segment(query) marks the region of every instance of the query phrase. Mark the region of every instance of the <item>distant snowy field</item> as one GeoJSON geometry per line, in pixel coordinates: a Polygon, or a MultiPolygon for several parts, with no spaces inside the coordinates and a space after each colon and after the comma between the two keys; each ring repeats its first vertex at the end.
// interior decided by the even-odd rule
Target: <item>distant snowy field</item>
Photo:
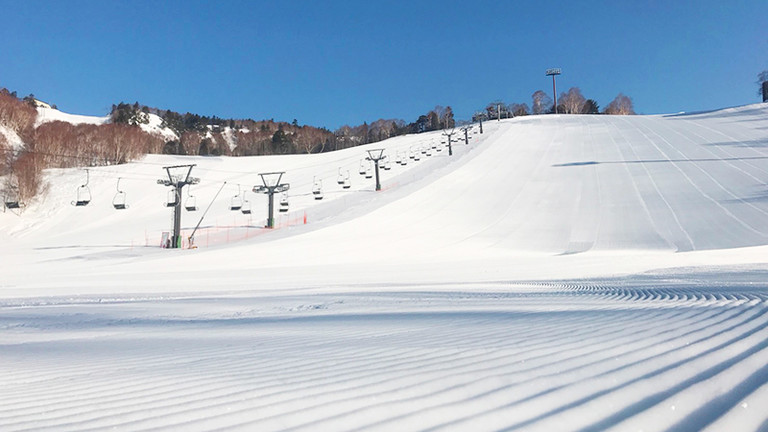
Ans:
{"type": "Polygon", "coordinates": [[[23,213],[0,213],[0,389],[0,430],[585,430],[764,430],[768,428],[768,188],[768,106],[760,104],[706,113],[663,116],[533,116],[483,124],[485,133],[455,144],[450,158],[438,132],[402,137],[362,147],[318,155],[227,158],[152,156],[131,164],[90,169],[87,183],[93,201],[84,208],[70,205],[87,176],[82,170],[50,170],[46,197],[29,204],[23,213]],[[189,163],[201,183],[189,189],[201,210],[183,214],[184,236],[188,236],[209,203],[213,203],[195,238],[196,249],[160,250],[161,232],[170,230],[171,210],[163,205],[168,189],[156,184],[164,166],[189,163]],[[266,198],[249,190],[260,181],[257,173],[280,170],[291,184],[289,212],[278,217],[279,229],[265,230],[266,198]],[[358,174],[366,149],[386,148],[393,169],[381,172],[384,191],[373,192],[373,180],[358,174]],[[130,208],[113,210],[118,177],[130,208]],[[252,214],[230,211],[229,205],[241,199],[251,204],[252,214]],[[315,200],[311,189],[322,180],[324,200],[315,200]],[[350,171],[350,190],[336,183],[350,171]],[[398,155],[409,161],[405,166],[394,163],[398,155]]]}

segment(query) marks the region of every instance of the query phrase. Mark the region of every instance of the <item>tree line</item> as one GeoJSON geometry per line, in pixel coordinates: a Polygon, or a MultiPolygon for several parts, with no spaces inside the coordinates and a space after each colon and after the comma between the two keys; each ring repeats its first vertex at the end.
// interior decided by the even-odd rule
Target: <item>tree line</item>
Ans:
{"type": "MultiPolygon", "coordinates": [[[[620,115],[635,115],[632,99],[622,93],[618,94],[606,107],[601,113],[597,100],[585,98],[578,87],[572,87],[568,90],[559,94],[558,98],[557,113],[566,114],[597,114],[620,115]]],[[[530,108],[527,103],[515,103],[507,104],[500,100],[489,102],[484,109],[477,112],[473,117],[473,121],[501,118],[506,118],[529,115],[551,114],[555,113],[555,107],[552,98],[542,90],[537,90],[531,96],[532,100],[530,108]]]]}

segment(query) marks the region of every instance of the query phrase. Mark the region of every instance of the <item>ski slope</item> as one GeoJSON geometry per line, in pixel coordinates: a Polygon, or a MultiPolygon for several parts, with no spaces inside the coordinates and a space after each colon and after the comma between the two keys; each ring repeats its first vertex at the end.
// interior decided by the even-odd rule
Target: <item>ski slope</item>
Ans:
{"type": "Polygon", "coordinates": [[[126,165],[90,168],[88,178],[92,202],[83,208],[70,205],[87,175],[80,170],[50,170],[47,194],[18,213],[0,213],[2,272],[0,283],[0,430],[646,430],[765,430],[768,426],[768,325],[766,321],[768,234],[768,106],[759,104],[704,113],[645,116],[531,116],[489,123],[467,143],[455,143],[450,157],[439,133],[419,134],[326,154],[243,158],[151,156],[126,165]],[[156,183],[166,165],[195,164],[192,174],[202,180],[190,190],[201,210],[181,216],[185,239],[199,222],[193,249],[159,249],[162,232],[170,230],[171,210],[164,206],[168,189],[156,183]],[[285,171],[291,211],[278,216],[279,229],[265,230],[267,198],[251,191],[261,172],[285,171]],[[384,148],[393,163],[381,173],[383,190],[375,193],[373,180],[358,173],[367,149],[384,148]],[[112,206],[119,177],[129,209],[117,211],[112,206]],[[251,203],[250,216],[228,209],[239,198],[251,203]],[[344,190],[336,181],[349,170],[353,187],[344,190]],[[321,179],[324,199],[316,200],[311,187],[321,179]],[[409,161],[405,166],[393,162],[399,154],[409,161]]]}

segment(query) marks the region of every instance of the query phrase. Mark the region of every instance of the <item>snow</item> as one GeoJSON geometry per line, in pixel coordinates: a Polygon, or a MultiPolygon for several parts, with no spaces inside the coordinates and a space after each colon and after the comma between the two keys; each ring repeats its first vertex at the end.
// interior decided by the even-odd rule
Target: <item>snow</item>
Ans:
{"type": "Polygon", "coordinates": [[[223,128],[222,135],[226,142],[230,150],[231,151],[232,151],[236,148],[237,144],[235,140],[235,129],[228,127],[223,128]]]}
{"type": "Polygon", "coordinates": [[[149,122],[145,124],[140,124],[140,127],[146,132],[159,135],[166,141],[174,140],[178,140],[179,136],[172,130],[162,125],[163,121],[161,117],[155,114],[151,113],[147,113],[149,120],[149,122]]]}
{"type": "Polygon", "coordinates": [[[768,390],[767,300],[768,212],[765,184],[768,179],[768,105],[758,104],[705,113],[646,116],[534,116],[484,123],[484,134],[427,157],[419,149],[440,145],[441,133],[424,133],[325,154],[237,158],[152,155],[126,165],[90,168],[89,188],[94,200],[84,208],[70,205],[86,175],[81,169],[49,170],[47,195],[17,211],[0,212],[0,252],[3,256],[0,286],[0,430],[147,430],[501,430],[758,430],[765,427],[768,390]],[[181,215],[186,239],[209,203],[213,203],[195,238],[196,249],[164,250],[158,247],[162,231],[170,230],[171,210],[163,205],[168,189],[156,183],[167,165],[197,164],[191,173],[202,181],[190,189],[201,210],[181,215]],[[258,172],[284,171],[292,211],[277,217],[279,229],[264,230],[267,200],[250,189],[260,183],[258,172]],[[385,148],[393,169],[381,172],[383,191],[358,173],[366,149],[385,148]],[[119,212],[111,208],[118,177],[130,208],[119,212]],[[252,204],[251,216],[228,210],[236,194],[252,204]],[[393,163],[396,155],[414,151],[421,157],[403,166],[393,163]],[[323,180],[324,200],[315,200],[311,191],[314,179],[323,180]],[[336,180],[349,169],[353,188],[343,190],[336,180]]]}
{"type": "Polygon", "coordinates": [[[101,117],[71,114],[63,112],[53,108],[39,107],[37,109],[38,114],[36,119],[35,126],[36,127],[48,122],[57,121],[67,122],[73,124],[91,124],[100,125],[109,122],[109,116],[105,116],[101,117]]]}
{"type": "Polygon", "coordinates": [[[4,143],[10,146],[11,149],[15,151],[24,148],[24,144],[23,140],[19,137],[17,133],[11,129],[3,125],[0,125],[0,133],[4,138],[4,143]]]}

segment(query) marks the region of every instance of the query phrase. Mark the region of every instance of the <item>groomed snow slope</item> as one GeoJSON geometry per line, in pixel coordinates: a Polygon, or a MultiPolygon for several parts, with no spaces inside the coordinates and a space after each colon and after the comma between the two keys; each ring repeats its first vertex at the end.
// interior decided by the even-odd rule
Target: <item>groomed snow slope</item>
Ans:
{"type": "MultiPolygon", "coordinates": [[[[768,106],[761,104],[707,113],[664,116],[537,116],[487,123],[471,144],[454,144],[454,156],[433,150],[430,157],[418,150],[440,144],[440,134],[422,134],[322,155],[245,158],[191,158],[151,156],[138,163],[90,170],[91,205],[77,208],[70,205],[85,174],[75,170],[51,171],[47,198],[29,205],[23,214],[0,214],[3,266],[0,284],[0,430],[222,430],[764,430],[768,425],[768,327],[766,320],[768,233],[768,106]],[[170,210],[161,205],[167,190],[155,183],[163,165],[198,163],[193,174],[203,179],[192,191],[203,209],[227,180],[197,236],[195,250],[159,250],[159,233],[170,225],[170,210]],[[263,230],[266,198],[244,191],[259,181],[255,173],[286,169],[292,210],[276,231],[263,230]],[[384,147],[391,156],[418,151],[422,159],[382,172],[384,192],[372,192],[372,180],[356,174],[364,149],[384,147]],[[111,205],[118,176],[128,197],[129,209],[117,212],[111,205]],[[254,206],[250,216],[227,209],[238,191],[254,206]],[[325,199],[316,201],[311,192],[313,178],[323,180],[325,199]],[[345,191],[335,181],[350,169],[354,187],[345,191]]],[[[186,236],[197,223],[200,211],[183,215],[186,236]]]]}

